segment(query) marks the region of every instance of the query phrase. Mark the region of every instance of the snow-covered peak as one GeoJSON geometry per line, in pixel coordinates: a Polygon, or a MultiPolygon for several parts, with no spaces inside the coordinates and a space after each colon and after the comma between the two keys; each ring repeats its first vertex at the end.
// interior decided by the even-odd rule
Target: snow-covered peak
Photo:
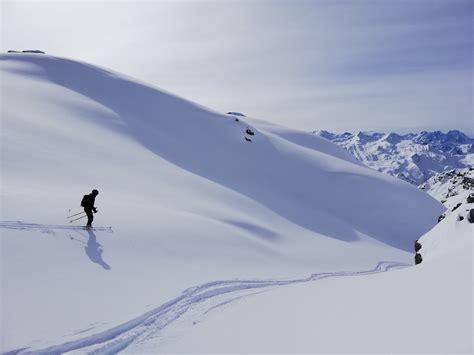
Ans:
{"type": "Polygon", "coordinates": [[[388,134],[384,134],[382,140],[386,141],[391,144],[397,144],[401,142],[404,138],[404,136],[402,136],[396,133],[390,133],[388,134]]]}
{"type": "Polygon", "coordinates": [[[432,144],[447,143],[470,144],[474,144],[474,139],[472,139],[463,133],[457,130],[451,130],[446,133],[439,131],[430,132],[424,131],[420,132],[414,139],[415,142],[422,144],[432,144]]]}

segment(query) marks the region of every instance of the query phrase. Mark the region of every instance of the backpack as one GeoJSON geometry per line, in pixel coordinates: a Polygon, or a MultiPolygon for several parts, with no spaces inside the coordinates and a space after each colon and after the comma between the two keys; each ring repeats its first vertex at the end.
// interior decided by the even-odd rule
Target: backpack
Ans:
{"type": "Polygon", "coordinates": [[[415,255],[415,264],[420,264],[422,262],[422,258],[421,254],[417,253],[415,255]]]}
{"type": "Polygon", "coordinates": [[[88,199],[89,201],[88,195],[84,195],[81,201],[81,207],[87,207],[89,203],[88,199]]]}

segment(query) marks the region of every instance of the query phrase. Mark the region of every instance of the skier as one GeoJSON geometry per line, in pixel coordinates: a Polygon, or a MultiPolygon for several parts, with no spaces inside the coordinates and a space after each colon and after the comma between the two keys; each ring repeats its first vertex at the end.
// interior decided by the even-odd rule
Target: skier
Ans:
{"type": "Polygon", "coordinates": [[[83,198],[81,202],[81,206],[83,207],[88,219],[86,226],[88,228],[90,228],[92,224],[94,218],[93,217],[93,212],[97,214],[97,210],[94,205],[96,196],[99,194],[98,190],[94,189],[93,189],[91,193],[87,195],[84,195],[83,198]]]}

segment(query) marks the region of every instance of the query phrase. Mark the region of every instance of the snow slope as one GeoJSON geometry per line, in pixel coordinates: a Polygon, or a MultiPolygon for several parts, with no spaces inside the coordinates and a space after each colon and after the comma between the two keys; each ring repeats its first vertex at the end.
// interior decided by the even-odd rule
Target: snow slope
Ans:
{"type": "MultiPolygon", "coordinates": [[[[183,289],[217,280],[259,280],[264,284],[276,279],[300,280],[321,272],[335,273],[371,270],[381,261],[412,263],[411,243],[432,227],[443,208],[438,202],[409,184],[363,167],[343,150],[320,138],[243,117],[237,122],[233,116],[217,113],[122,75],[84,63],[41,54],[9,54],[0,56],[1,80],[1,172],[2,331],[1,350],[42,349],[75,341],[73,350],[111,339],[100,335],[118,336],[127,325],[175,299],[183,289]],[[56,226],[64,224],[67,211],[78,212],[80,199],[93,188],[99,189],[95,226],[113,226],[113,231],[87,231],[56,226]],[[244,140],[246,127],[255,132],[251,143],[244,140]]],[[[135,344],[124,342],[121,349],[135,344]]]]}
{"type": "Polygon", "coordinates": [[[402,135],[394,133],[383,133],[362,131],[354,133],[347,132],[343,133],[333,133],[325,131],[314,131],[315,134],[339,145],[351,152],[354,156],[368,166],[376,170],[390,174],[417,185],[421,184],[437,173],[452,169],[466,168],[474,165],[474,139],[457,130],[453,130],[443,134],[441,131],[413,133],[402,135]]]}
{"type": "MultiPolygon", "coordinates": [[[[387,273],[340,278],[328,277],[296,285],[292,284],[245,297],[231,297],[214,305],[201,306],[162,333],[159,340],[151,341],[143,345],[137,344],[129,348],[130,352],[147,352],[154,343],[154,349],[164,353],[226,353],[230,352],[257,353],[409,353],[473,354],[473,269],[472,265],[474,225],[451,214],[421,239],[423,262],[415,267],[410,267],[387,273]]],[[[466,211],[461,211],[462,216],[466,217],[466,211]]]]}

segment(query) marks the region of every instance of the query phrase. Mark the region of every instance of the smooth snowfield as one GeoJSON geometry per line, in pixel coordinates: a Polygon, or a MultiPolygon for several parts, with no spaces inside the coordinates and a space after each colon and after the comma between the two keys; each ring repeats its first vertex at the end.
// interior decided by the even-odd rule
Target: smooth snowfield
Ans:
{"type": "Polygon", "coordinates": [[[125,323],[102,332],[74,340],[44,348],[30,349],[34,352],[43,353],[63,353],[73,351],[100,353],[115,353],[125,349],[130,352],[138,353],[157,352],[166,339],[162,334],[165,329],[178,323],[181,328],[183,323],[189,327],[190,319],[194,319],[191,324],[195,325],[197,317],[201,317],[218,308],[229,304],[234,301],[253,294],[257,294],[274,287],[311,282],[327,278],[357,276],[372,274],[387,271],[394,268],[407,266],[396,262],[379,262],[373,269],[365,271],[349,272],[318,273],[302,279],[278,280],[249,280],[217,281],[208,283],[187,289],[179,296],[155,309],[125,323]]]}
{"type": "Polygon", "coordinates": [[[345,151],[320,138],[241,117],[238,123],[232,116],[214,112],[121,75],[83,63],[44,55],[10,54],[0,56],[2,93],[1,130],[2,211],[0,228],[2,241],[2,350],[46,348],[110,331],[178,297],[184,289],[218,280],[299,280],[316,273],[370,271],[381,261],[412,263],[412,242],[432,227],[444,207],[411,185],[361,166],[345,151]],[[54,227],[65,224],[67,211],[79,212],[81,196],[93,188],[99,189],[95,226],[113,226],[113,233],[54,227]],[[251,143],[244,140],[247,126],[255,132],[251,143]],[[25,228],[11,228],[20,224],[25,228]]]}

